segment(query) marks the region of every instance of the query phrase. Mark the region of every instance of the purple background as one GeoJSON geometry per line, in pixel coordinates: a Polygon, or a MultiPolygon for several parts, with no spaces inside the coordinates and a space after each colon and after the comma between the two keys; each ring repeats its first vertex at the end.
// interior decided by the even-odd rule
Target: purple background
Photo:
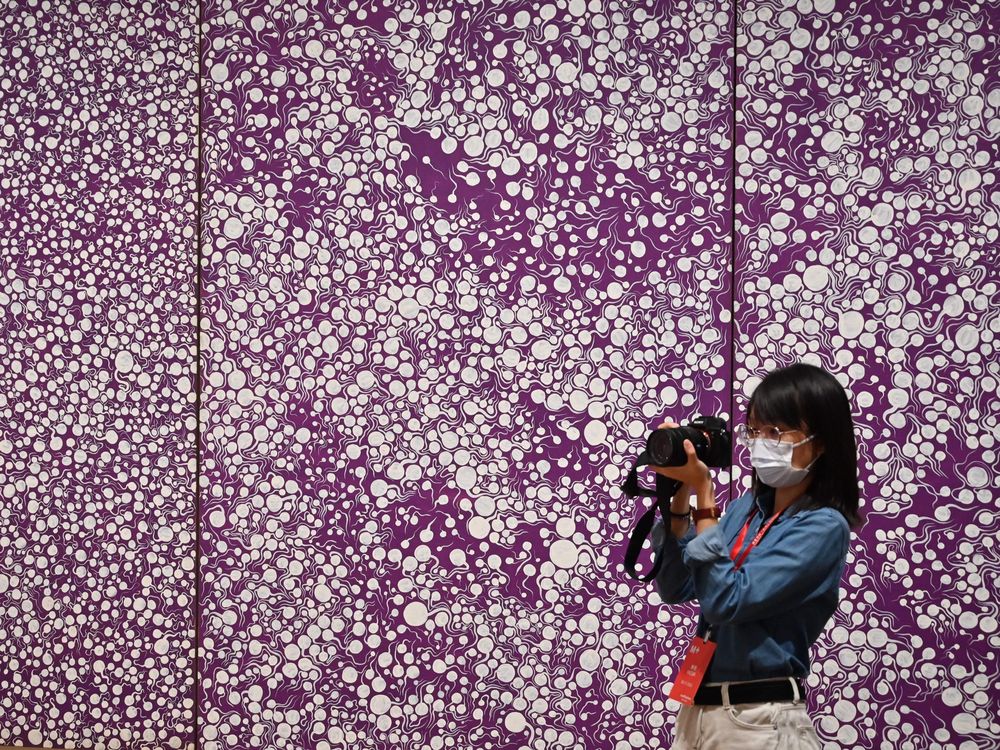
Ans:
{"type": "Polygon", "coordinates": [[[810,13],[748,3],[741,18],[738,124],[737,361],[736,380],[740,411],[761,372],[797,357],[831,368],[850,389],[858,431],[863,508],[869,520],[853,545],[839,611],[815,649],[810,705],[821,735],[845,747],[996,747],[1000,741],[998,675],[997,531],[998,360],[994,340],[1000,328],[997,262],[997,135],[1000,131],[995,9],[955,2],[942,11],[925,4],[815,2],[810,13]]]}
{"type": "Polygon", "coordinates": [[[197,7],[191,3],[167,3],[158,9],[82,3],[60,8],[8,2],[0,16],[0,352],[0,743],[89,748],[181,748],[193,732],[195,539],[195,300],[197,173],[197,7]]]}
{"type": "Polygon", "coordinates": [[[729,209],[731,115],[725,6],[630,16],[530,12],[530,6],[477,10],[310,14],[271,17],[248,5],[238,20],[209,4],[207,57],[204,318],[212,345],[205,355],[206,459],[202,705],[208,713],[203,746],[422,747],[612,746],[627,736],[664,733],[659,668],[672,662],[691,613],[670,614],[621,574],[621,548],[635,512],[616,487],[649,426],[667,408],[686,413],[702,392],[702,408],[715,413],[728,401],[729,209]],[[696,42],[685,29],[715,24],[711,37],[696,42]]]}
{"type": "MultiPolygon", "coordinates": [[[[639,510],[617,489],[646,432],[664,418],[744,411],[746,397],[767,370],[802,358],[833,370],[850,391],[858,427],[865,526],[855,537],[838,613],[814,650],[810,711],[828,747],[988,748],[997,745],[997,356],[997,79],[996,12],[974,4],[739,4],[736,175],[733,171],[732,8],[727,3],[566,4],[277,6],[249,2],[141,9],[109,4],[8,10],[0,34],[0,168],[2,304],[0,586],[0,743],[86,747],[325,748],[668,748],[676,705],[665,697],[698,608],[669,608],[621,571],[622,547],[639,510]],[[195,201],[202,208],[200,607],[195,608],[195,201]],[[195,14],[203,17],[200,100],[195,14]],[[197,170],[198,102],[203,150],[197,170]]],[[[717,473],[720,503],[747,486],[747,473],[717,473]]]]}

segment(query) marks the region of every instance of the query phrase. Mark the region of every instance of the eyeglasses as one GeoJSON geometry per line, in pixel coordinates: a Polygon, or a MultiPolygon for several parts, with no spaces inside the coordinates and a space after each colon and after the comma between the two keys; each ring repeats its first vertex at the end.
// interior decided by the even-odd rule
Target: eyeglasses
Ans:
{"type": "Polygon", "coordinates": [[[792,443],[793,439],[783,439],[784,435],[803,431],[797,429],[785,430],[783,431],[774,426],[769,425],[759,429],[752,428],[745,424],[738,424],[734,430],[735,436],[738,442],[745,447],[749,448],[752,440],[760,439],[775,446],[784,443],[792,443]]]}

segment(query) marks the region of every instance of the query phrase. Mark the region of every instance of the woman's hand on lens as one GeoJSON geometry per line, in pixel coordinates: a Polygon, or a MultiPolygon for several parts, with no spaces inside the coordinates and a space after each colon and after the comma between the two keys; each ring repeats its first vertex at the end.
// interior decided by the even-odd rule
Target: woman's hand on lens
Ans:
{"type": "MultiPolygon", "coordinates": [[[[688,459],[686,464],[679,466],[664,467],[658,466],[649,466],[652,470],[664,476],[695,488],[711,481],[709,467],[698,458],[694,447],[690,440],[685,439],[683,445],[688,459]]],[[[657,429],[680,427],[680,425],[669,419],[658,425],[657,429]]]]}

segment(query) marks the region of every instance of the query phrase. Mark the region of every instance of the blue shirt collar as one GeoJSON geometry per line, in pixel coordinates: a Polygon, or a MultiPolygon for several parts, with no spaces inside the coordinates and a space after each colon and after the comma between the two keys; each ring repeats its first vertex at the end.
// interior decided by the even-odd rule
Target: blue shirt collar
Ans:
{"type": "Polygon", "coordinates": [[[757,507],[764,518],[770,517],[773,511],[775,495],[775,489],[766,485],[761,485],[760,491],[754,499],[757,507]]]}

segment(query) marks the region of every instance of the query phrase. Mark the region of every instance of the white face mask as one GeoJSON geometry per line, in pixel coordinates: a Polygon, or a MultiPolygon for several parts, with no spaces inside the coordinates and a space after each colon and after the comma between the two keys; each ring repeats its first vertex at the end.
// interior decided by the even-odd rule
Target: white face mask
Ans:
{"type": "Polygon", "coordinates": [[[773,441],[756,438],[751,441],[751,463],[763,483],[776,488],[796,485],[804,479],[819,456],[817,455],[806,468],[795,468],[791,464],[794,448],[813,439],[816,435],[811,435],[803,440],[796,443],[779,443],[775,446],[773,441]]]}

